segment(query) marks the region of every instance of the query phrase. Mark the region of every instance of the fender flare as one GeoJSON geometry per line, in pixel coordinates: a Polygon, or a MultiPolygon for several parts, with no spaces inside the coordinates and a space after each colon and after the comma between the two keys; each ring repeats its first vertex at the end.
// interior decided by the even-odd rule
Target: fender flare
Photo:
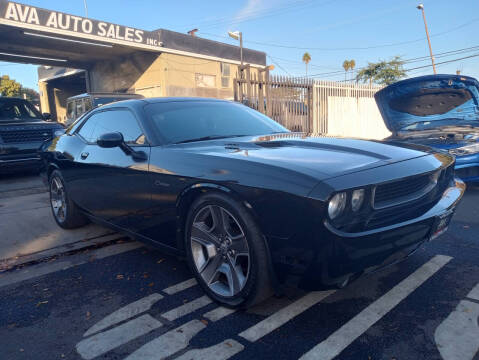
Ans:
{"type": "MultiPolygon", "coordinates": [[[[206,183],[196,183],[184,189],[178,196],[176,203],[176,207],[178,215],[178,224],[179,228],[177,240],[177,246],[180,251],[184,251],[183,247],[184,233],[182,226],[184,220],[180,219],[180,209],[182,205],[182,201],[193,191],[197,191],[206,192],[210,190],[222,192],[231,196],[237,201],[244,205],[253,217],[253,218],[257,223],[259,215],[258,215],[251,204],[245,200],[236,192],[226,186],[218,184],[205,182],[206,183]]],[[[268,254],[266,261],[270,272],[272,284],[271,284],[276,294],[282,293],[281,285],[275,273],[272,261],[272,257],[268,241],[263,233],[262,238],[268,254]]]]}

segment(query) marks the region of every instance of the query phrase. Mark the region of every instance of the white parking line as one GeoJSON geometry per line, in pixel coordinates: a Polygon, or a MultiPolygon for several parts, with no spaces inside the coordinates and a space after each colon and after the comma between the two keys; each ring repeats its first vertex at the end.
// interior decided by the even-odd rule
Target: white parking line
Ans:
{"type": "Polygon", "coordinates": [[[301,357],[300,360],[319,359],[325,360],[332,359],[338,355],[348,346],[391,310],[451,260],[450,256],[437,255],[393,288],[362,311],[325,340],[317,345],[301,357]]]}
{"type": "Polygon", "coordinates": [[[204,314],[203,317],[213,322],[217,321],[237,311],[235,310],[237,309],[232,309],[220,306],[204,314]]]}
{"type": "Polygon", "coordinates": [[[334,290],[328,291],[312,292],[306,295],[289,305],[281,309],[267,318],[253,326],[242,332],[238,335],[253,343],[254,342],[280,327],[295,317],[321,301],[328,296],[335,292],[334,290]]]}
{"type": "Polygon", "coordinates": [[[121,308],[109,315],[104,318],[88,329],[83,336],[86,337],[121,322],[136,316],[150,309],[152,305],[163,298],[163,296],[159,294],[155,293],[148,296],[127,305],[121,308]]]}
{"type": "Polygon", "coordinates": [[[175,360],[224,360],[228,359],[244,349],[244,346],[236,341],[231,339],[223,341],[223,342],[207,348],[203,349],[196,349],[190,350],[184,354],[176,358],[175,360]]]}
{"type": "Polygon", "coordinates": [[[162,317],[166,318],[167,320],[172,321],[186,315],[199,309],[213,302],[209,297],[205,295],[192,301],[171,310],[167,312],[162,314],[162,317]]]}
{"type": "Polygon", "coordinates": [[[469,301],[462,300],[458,305],[454,311],[439,325],[435,332],[434,337],[436,344],[441,356],[445,360],[472,360],[479,351],[479,304],[469,301]]]}
{"type": "Polygon", "coordinates": [[[479,283],[468,293],[467,297],[471,299],[478,300],[479,300],[479,283]]]}
{"type": "Polygon", "coordinates": [[[89,360],[94,358],[109,351],[149,332],[162,326],[162,323],[147,314],[146,314],[139,317],[112,329],[98,334],[83,340],[76,346],[77,351],[84,359],[89,360]]]}
{"type": "Polygon", "coordinates": [[[196,279],[192,278],[182,282],[174,285],[167,288],[163,290],[162,291],[169,295],[172,295],[196,285],[197,283],[196,279]]]}
{"type": "Polygon", "coordinates": [[[187,347],[191,338],[207,326],[199,320],[193,320],[160,336],[144,345],[125,359],[128,360],[148,360],[152,359],[159,360],[170,356],[187,347]]]}

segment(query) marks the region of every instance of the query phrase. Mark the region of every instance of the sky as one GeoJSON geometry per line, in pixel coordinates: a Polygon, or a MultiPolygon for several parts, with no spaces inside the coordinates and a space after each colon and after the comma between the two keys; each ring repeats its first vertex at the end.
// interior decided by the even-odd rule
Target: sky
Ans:
{"type": "MultiPolygon", "coordinates": [[[[267,52],[267,63],[275,65],[274,74],[297,76],[305,76],[305,64],[300,60],[306,50],[312,59],[308,67],[308,74],[320,79],[344,81],[343,60],[354,59],[358,69],[372,62],[390,59],[397,55],[406,60],[405,69],[415,69],[408,72],[409,77],[430,74],[432,70],[422,15],[416,7],[420,1],[412,0],[238,0],[234,1],[216,0],[199,1],[187,0],[176,1],[154,0],[86,0],[90,18],[148,30],[161,28],[185,33],[194,28],[199,28],[198,36],[234,44],[238,42],[227,37],[227,31],[242,30],[245,47],[267,52]]],[[[463,74],[479,78],[479,53],[479,0],[423,0],[433,51],[436,55],[437,73],[455,73],[458,69],[463,74]],[[438,63],[464,58],[458,61],[441,64],[438,63]]],[[[14,64],[0,62],[0,75],[6,74],[20,82],[24,86],[37,89],[37,70],[35,65],[14,64]]],[[[22,3],[81,16],[85,16],[84,0],[17,0],[22,3]]]]}

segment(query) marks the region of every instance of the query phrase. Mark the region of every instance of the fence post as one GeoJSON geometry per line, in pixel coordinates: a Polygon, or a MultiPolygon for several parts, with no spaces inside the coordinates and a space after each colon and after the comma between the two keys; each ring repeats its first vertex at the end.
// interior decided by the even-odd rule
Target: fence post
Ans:
{"type": "Polygon", "coordinates": [[[311,86],[312,88],[312,109],[313,133],[317,134],[320,133],[319,124],[319,118],[318,113],[319,105],[318,100],[319,102],[318,96],[319,88],[314,80],[311,86]]]}
{"type": "Polygon", "coordinates": [[[266,105],[266,115],[269,117],[273,116],[272,115],[272,104],[271,100],[270,83],[270,79],[269,68],[267,68],[265,72],[265,85],[266,105]]]}

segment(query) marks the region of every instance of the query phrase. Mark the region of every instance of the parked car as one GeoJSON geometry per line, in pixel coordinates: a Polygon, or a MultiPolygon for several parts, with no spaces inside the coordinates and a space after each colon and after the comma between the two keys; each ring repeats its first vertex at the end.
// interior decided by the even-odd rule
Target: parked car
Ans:
{"type": "Polygon", "coordinates": [[[26,100],[18,98],[4,97],[0,97],[0,174],[16,171],[31,170],[38,171],[42,163],[38,151],[43,141],[48,140],[53,138],[55,133],[64,130],[63,126],[55,122],[50,121],[50,114],[44,113],[43,115],[30,103],[26,100]]]}
{"type": "Polygon", "coordinates": [[[138,94],[104,93],[85,93],[78,95],[74,96],[67,99],[67,112],[66,116],[65,123],[68,127],[70,125],[83,114],[92,109],[102,105],[117,101],[125,100],[130,99],[140,99],[144,98],[143,96],[138,94]]]}
{"type": "Polygon", "coordinates": [[[92,111],[44,149],[45,179],[49,183],[52,213],[59,226],[67,229],[82,226],[89,220],[101,223],[174,254],[185,255],[193,273],[205,292],[215,301],[230,307],[249,306],[262,300],[292,279],[304,289],[341,287],[363,274],[405,258],[425,242],[435,238],[445,231],[465,188],[464,183],[454,178],[454,157],[413,145],[393,146],[374,141],[312,137],[290,132],[279,124],[260,113],[243,105],[221,100],[205,99],[159,98],[127,101],[106,105],[92,111]]]}
{"type": "Polygon", "coordinates": [[[467,182],[479,182],[479,83],[475,78],[459,75],[428,75],[409,79],[397,82],[379,91],[375,96],[380,111],[387,127],[392,133],[391,140],[425,145],[448,152],[456,157],[456,175],[467,182]]]}

